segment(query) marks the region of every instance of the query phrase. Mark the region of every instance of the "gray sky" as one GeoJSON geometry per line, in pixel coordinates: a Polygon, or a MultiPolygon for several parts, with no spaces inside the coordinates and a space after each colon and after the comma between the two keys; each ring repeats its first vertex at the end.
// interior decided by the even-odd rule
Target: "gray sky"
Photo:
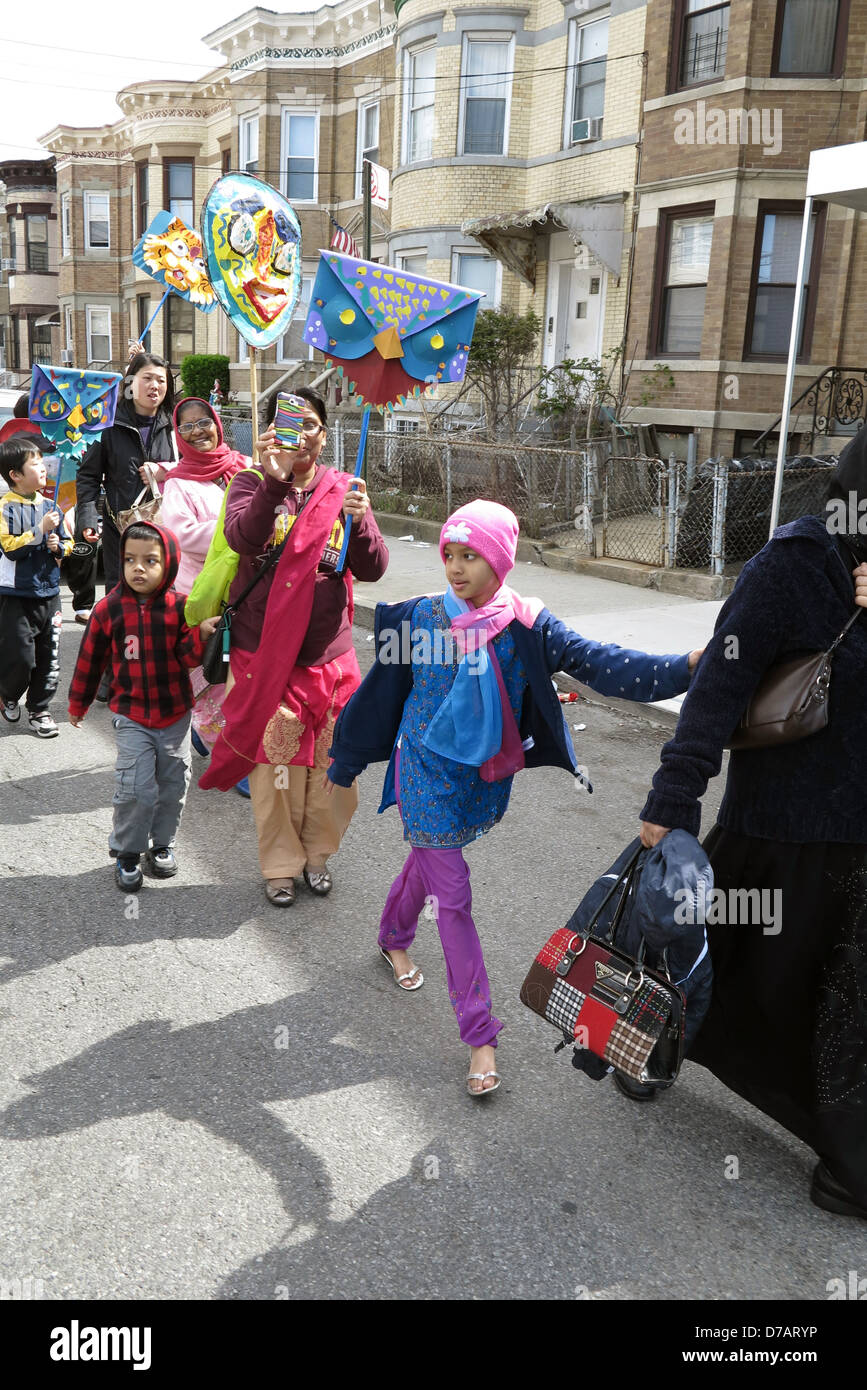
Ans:
{"type": "MultiPolygon", "coordinates": [[[[153,5],[125,0],[87,0],[75,6],[67,0],[33,0],[15,7],[5,6],[0,41],[0,133],[0,159],[46,157],[47,152],[37,144],[37,138],[58,124],[93,126],[113,122],[122,116],[113,96],[128,83],[168,77],[196,79],[218,63],[220,57],[201,43],[201,37],[254,7],[240,0],[209,0],[205,5],[153,5]]],[[[281,13],[310,11],[320,7],[316,0],[285,0],[269,7],[281,13]]]]}

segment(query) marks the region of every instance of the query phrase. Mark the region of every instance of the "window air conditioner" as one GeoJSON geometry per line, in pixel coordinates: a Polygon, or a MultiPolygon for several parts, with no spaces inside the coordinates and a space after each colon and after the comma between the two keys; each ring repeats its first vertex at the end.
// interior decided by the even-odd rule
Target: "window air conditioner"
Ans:
{"type": "Polygon", "coordinates": [[[61,365],[73,365],[73,351],[70,349],[62,349],[60,355],[61,365]]]}
{"type": "Polygon", "coordinates": [[[602,118],[582,118],[572,121],[571,144],[581,143],[600,138],[602,124],[602,118]]]}
{"type": "Polygon", "coordinates": [[[3,258],[0,262],[0,271],[5,272],[15,272],[16,268],[16,258],[3,258]]]}

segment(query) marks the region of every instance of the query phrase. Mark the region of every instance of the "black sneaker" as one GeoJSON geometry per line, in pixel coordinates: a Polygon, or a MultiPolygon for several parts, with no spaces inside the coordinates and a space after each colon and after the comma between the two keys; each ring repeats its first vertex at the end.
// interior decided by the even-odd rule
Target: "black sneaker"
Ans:
{"type": "Polygon", "coordinates": [[[172,849],[168,847],[154,847],[145,854],[145,868],[148,873],[158,878],[170,878],[178,872],[178,866],[172,849]]]}
{"type": "Polygon", "coordinates": [[[43,711],[29,714],[29,722],[33,730],[39,738],[46,739],[58,736],[58,725],[47,711],[43,711]]]}
{"type": "Polygon", "coordinates": [[[837,1214],[859,1217],[867,1220],[867,1207],[859,1202],[857,1198],[837,1181],[824,1162],[820,1160],[813,1172],[810,1196],[813,1203],[824,1210],[837,1214]]]}
{"type": "Polygon", "coordinates": [[[118,857],[115,870],[115,874],[117,886],[124,892],[138,892],[143,882],[143,875],[139,863],[139,855],[118,857]]]}
{"type": "Polygon", "coordinates": [[[6,722],[13,723],[17,723],[20,719],[20,707],[18,701],[14,700],[3,700],[0,704],[0,714],[6,722]]]}

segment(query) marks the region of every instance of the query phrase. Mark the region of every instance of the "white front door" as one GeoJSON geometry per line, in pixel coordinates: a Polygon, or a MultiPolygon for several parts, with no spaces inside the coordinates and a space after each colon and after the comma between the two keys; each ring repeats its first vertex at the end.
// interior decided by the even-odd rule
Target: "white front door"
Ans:
{"type": "Polygon", "coordinates": [[[600,356],[605,274],[604,268],[589,258],[589,268],[576,268],[574,252],[568,260],[552,260],[549,264],[549,282],[544,359],[547,368],[567,358],[576,361],[586,358],[598,360],[600,356]]]}

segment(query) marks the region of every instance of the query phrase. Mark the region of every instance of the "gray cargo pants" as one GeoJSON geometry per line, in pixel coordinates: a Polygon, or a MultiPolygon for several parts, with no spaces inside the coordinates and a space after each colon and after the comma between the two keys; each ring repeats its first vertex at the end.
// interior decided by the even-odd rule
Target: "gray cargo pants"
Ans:
{"type": "Polygon", "coordinates": [[[166,727],[158,729],[147,728],[122,715],[112,715],[117,745],[113,823],[109,846],[111,857],[140,855],[150,847],[163,848],[173,845],[180,821],[191,773],[190,716],[189,711],[181,719],[166,727]]]}

